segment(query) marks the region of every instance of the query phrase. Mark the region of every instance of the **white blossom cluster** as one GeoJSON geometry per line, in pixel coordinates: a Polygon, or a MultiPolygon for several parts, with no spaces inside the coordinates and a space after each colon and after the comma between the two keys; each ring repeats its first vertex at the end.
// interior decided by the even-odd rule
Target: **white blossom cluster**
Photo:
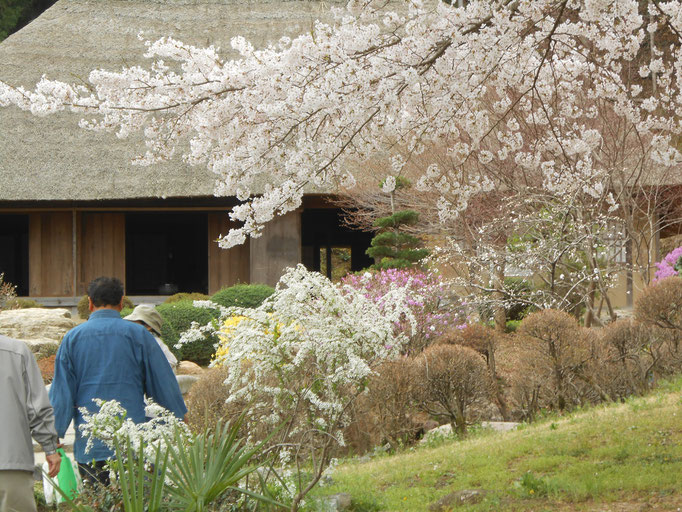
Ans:
{"type": "Polygon", "coordinates": [[[191,438],[191,434],[186,424],[180,420],[171,412],[156,403],[151,399],[145,397],[145,415],[150,418],[147,422],[137,423],[126,417],[127,413],[117,400],[93,399],[99,410],[92,412],[83,406],[79,409],[85,422],[79,428],[83,436],[87,438],[86,453],[92,448],[94,439],[102,441],[112,452],[117,444],[121,447],[125,447],[128,439],[134,452],[142,455],[147,463],[151,464],[155,460],[157,448],[164,452],[168,447],[166,439],[175,439],[175,432],[179,432],[183,440],[188,442],[191,438]]]}
{"type": "MultiPolygon", "coordinates": [[[[350,186],[368,161],[399,146],[408,156],[422,154],[435,144],[448,147],[449,168],[423,166],[419,187],[434,191],[441,221],[450,221],[469,205],[472,197],[495,187],[510,186],[500,176],[501,169],[512,169],[516,183],[537,185],[556,195],[580,193],[594,198],[609,191],[611,172],[626,167],[680,165],[682,157],[675,143],[682,131],[682,96],[679,83],[682,76],[682,1],[650,2],[645,16],[640,15],[638,0],[470,0],[464,8],[433,1],[412,0],[407,4],[390,1],[377,11],[371,2],[352,2],[337,13],[333,24],[316,22],[311,32],[260,50],[239,36],[231,41],[239,57],[227,61],[216,48],[197,48],[167,37],[147,45],[150,68],[134,66],[117,72],[97,70],[89,75],[90,88],[44,79],[31,91],[0,83],[0,105],[12,104],[42,116],[67,108],[88,115],[82,127],[115,131],[120,138],[139,130],[145,135],[148,150],[140,164],[172,157],[179,148],[189,163],[206,165],[216,174],[216,195],[234,195],[244,202],[231,211],[232,219],[241,224],[220,241],[230,247],[258,234],[266,221],[299,207],[305,186],[325,187],[350,186]],[[611,127],[627,124],[633,143],[625,142],[629,156],[610,161],[603,143],[611,127]]],[[[394,181],[385,181],[387,191],[394,181]]]]}
{"type": "Polygon", "coordinates": [[[432,255],[433,260],[441,264],[456,262],[459,268],[453,283],[460,293],[460,298],[468,312],[478,314],[481,320],[490,321],[496,308],[508,309],[520,305],[540,309],[550,308],[576,312],[583,308],[592,308],[595,293],[605,298],[608,290],[615,285],[618,274],[628,268],[625,256],[623,220],[608,213],[606,205],[593,211],[574,201],[567,203],[559,202],[556,197],[550,195],[541,197],[536,196],[526,200],[529,204],[526,209],[513,198],[506,205],[504,218],[495,217],[480,225],[476,246],[472,247],[453,237],[446,244],[436,249],[432,255]],[[503,279],[510,276],[526,282],[525,287],[503,279]],[[505,237],[498,237],[501,231],[505,237]]]}
{"type": "MultiPolygon", "coordinates": [[[[273,293],[260,307],[253,309],[230,308],[223,313],[224,318],[235,316],[245,317],[229,329],[228,351],[223,351],[213,364],[228,367],[226,384],[231,392],[228,402],[247,405],[246,424],[275,426],[290,420],[285,444],[295,439],[307,438],[313,450],[320,439],[344,445],[342,429],[346,420],[347,407],[365,388],[366,382],[380,362],[398,356],[402,345],[407,341],[403,334],[395,334],[394,325],[398,322],[416,322],[408,304],[409,297],[404,287],[392,287],[386,293],[381,307],[354,288],[333,283],[319,273],[309,271],[301,265],[286,271],[273,293]]],[[[300,448],[283,448],[280,454],[280,464],[285,465],[294,462],[300,448]]],[[[183,339],[193,338],[190,332],[183,339]]]]}

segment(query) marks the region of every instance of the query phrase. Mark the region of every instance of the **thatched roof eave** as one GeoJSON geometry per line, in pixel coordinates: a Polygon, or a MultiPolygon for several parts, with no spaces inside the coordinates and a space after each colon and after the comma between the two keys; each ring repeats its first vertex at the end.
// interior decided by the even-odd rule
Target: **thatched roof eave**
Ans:
{"type": "MultiPolygon", "coordinates": [[[[73,82],[86,79],[92,69],[120,69],[123,65],[144,64],[145,45],[137,36],[142,32],[149,41],[168,36],[199,46],[213,45],[225,49],[230,49],[229,40],[241,34],[259,48],[284,36],[295,36],[309,30],[316,18],[328,18],[331,4],[343,5],[340,1],[297,0],[60,0],[27,26],[0,43],[0,79],[13,85],[31,87],[43,76],[73,82]]],[[[119,139],[112,134],[84,131],[77,127],[80,116],[66,112],[40,119],[14,107],[0,108],[0,202],[65,201],[95,201],[213,196],[214,176],[206,167],[190,167],[179,156],[170,161],[148,167],[133,166],[131,161],[145,151],[141,138],[119,139]]]]}

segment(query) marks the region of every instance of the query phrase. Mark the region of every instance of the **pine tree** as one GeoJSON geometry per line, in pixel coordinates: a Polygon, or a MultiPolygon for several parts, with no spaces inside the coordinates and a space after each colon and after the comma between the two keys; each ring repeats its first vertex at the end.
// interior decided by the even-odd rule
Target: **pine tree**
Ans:
{"type": "MultiPolygon", "coordinates": [[[[423,242],[418,238],[404,231],[404,227],[416,224],[420,215],[414,210],[395,210],[395,190],[390,191],[392,215],[379,218],[374,222],[374,227],[379,228],[378,234],[372,239],[371,245],[365,252],[376,261],[372,268],[376,269],[403,268],[414,266],[421,260],[428,255],[429,251],[423,247],[423,242]]],[[[397,177],[395,189],[410,187],[410,182],[405,178],[397,177]]]]}

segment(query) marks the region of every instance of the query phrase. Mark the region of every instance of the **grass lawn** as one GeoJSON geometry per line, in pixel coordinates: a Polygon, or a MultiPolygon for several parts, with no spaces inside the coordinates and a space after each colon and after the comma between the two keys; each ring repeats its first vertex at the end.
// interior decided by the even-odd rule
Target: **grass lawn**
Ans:
{"type": "Polygon", "coordinates": [[[438,446],[414,448],[395,455],[376,457],[367,462],[344,462],[333,474],[333,485],[316,490],[316,496],[345,492],[352,496],[354,511],[423,511],[446,495],[465,489],[480,489],[488,492],[478,504],[454,506],[453,510],[550,511],[603,511],[682,510],[682,378],[664,384],[648,396],[628,399],[625,403],[600,406],[562,416],[551,417],[509,433],[480,433],[462,441],[444,441],[438,446]]]}

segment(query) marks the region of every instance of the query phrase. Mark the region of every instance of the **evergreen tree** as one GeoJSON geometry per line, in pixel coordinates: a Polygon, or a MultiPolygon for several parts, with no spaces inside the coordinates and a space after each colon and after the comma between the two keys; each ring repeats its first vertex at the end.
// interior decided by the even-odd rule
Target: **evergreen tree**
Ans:
{"type": "Polygon", "coordinates": [[[372,239],[371,245],[365,252],[376,261],[372,268],[376,269],[403,268],[414,266],[430,252],[423,248],[423,244],[420,239],[404,231],[406,226],[418,223],[419,215],[416,211],[407,209],[396,211],[395,204],[395,189],[408,188],[412,185],[407,179],[397,176],[395,180],[395,187],[390,193],[392,214],[386,217],[380,217],[374,223],[374,227],[379,228],[378,234],[372,239]]]}
{"type": "Polygon", "coordinates": [[[0,0],[0,42],[13,33],[22,28],[38,16],[45,10],[55,3],[57,0],[0,0]]]}
{"type": "Polygon", "coordinates": [[[382,230],[371,240],[371,245],[365,252],[376,261],[373,267],[377,269],[398,268],[407,268],[415,265],[430,252],[422,247],[423,243],[420,239],[403,231],[405,226],[416,224],[419,216],[417,212],[410,210],[400,210],[389,216],[377,219],[374,225],[382,230]]]}

